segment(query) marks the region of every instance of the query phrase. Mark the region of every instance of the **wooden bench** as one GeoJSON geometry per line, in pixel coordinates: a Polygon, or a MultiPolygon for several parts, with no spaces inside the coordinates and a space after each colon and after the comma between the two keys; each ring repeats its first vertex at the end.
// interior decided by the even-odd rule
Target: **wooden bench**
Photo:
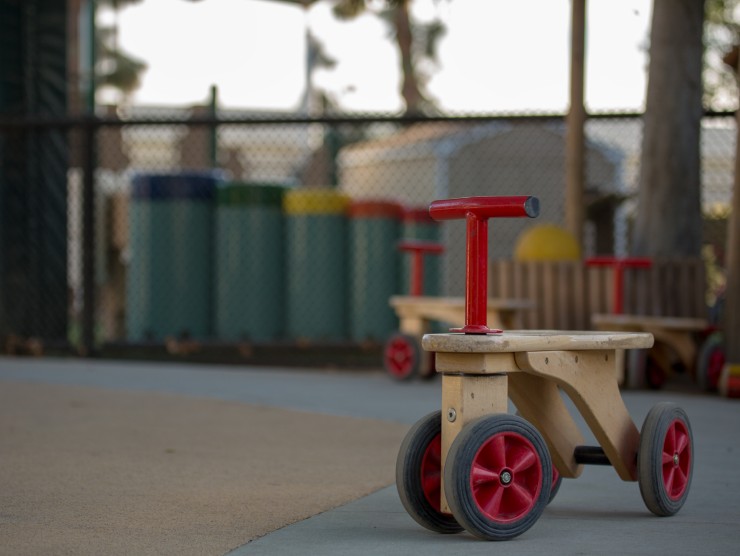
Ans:
{"type": "Polygon", "coordinates": [[[655,339],[655,346],[649,351],[650,363],[646,358],[646,354],[642,354],[642,359],[632,361],[625,375],[625,385],[629,387],[640,386],[646,382],[651,388],[660,388],[667,377],[671,375],[675,363],[678,363],[696,379],[698,350],[696,336],[708,330],[709,324],[705,319],[682,317],[665,317],[625,314],[593,314],[592,325],[599,330],[610,330],[634,332],[646,332],[652,334],[655,339]]]}
{"type": "Polygon", "coordinates": [[[477,197],[432,202],[430,213],[434,219],[466,218],[467,224],[465,326],[449,334],[424,335],[423,348],[436,354],[436,371],[442,374],[442,408],[422,418],[413,426],[402,443],[397,460],[396,481],[401,501],[413,519],[430,530],[448,534],[465,530],[486,540],[508,540],[530,529],[557,492],[563,478],[578,478],[585,464],[611,465],[624,481],[638,481],[645,505],[656,515],[672,515],[680,509],[688,494],[693,468],[693,437],[686,412],[672,404],[659,404],[651,410],[639,432],[623,403],[616,378],[615,361],[620,350],[651,348],[654,340],[651,333],[615,331],[504,331],[490,329],[486,323],[487,219],[493,217],[537,216],[538,203],[530,197],[477,197]],[[568,394],[595,436],[600,446],[587,446],[561,395],[568,394]],[[516,405],[519,415],[508,415],[508,398],[516,405]]]}

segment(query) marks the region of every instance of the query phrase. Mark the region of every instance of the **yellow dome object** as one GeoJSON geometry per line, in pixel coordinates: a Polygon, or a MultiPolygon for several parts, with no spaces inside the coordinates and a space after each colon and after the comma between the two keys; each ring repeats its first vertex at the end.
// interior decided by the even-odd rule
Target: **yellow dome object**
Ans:
{"type": "Polygon", "coordinates": [[[514,259],[520,261],[535,261],[580,260],[581,256],[580,246],[573,235],[563,228],[550,224],[543,224],[527,229],[517,240],[514,252],[514,259]]]}

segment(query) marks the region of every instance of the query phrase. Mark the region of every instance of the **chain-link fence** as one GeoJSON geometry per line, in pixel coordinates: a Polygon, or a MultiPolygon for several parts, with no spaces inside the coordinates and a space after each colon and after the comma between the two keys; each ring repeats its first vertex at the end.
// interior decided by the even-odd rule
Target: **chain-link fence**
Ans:
{"type": "MultiPolygon", "coordinates": [[[[423,293],[440,296],[461,296],[464,288],[464,222],[432,222],[425,210],[433,199],[479,195],[534,195],[540,198],[541,214],[537,221],[509,220],[491,221],[490,257],[510,260],[520,234],[535,224],[564,224],[565,120],[546,116],[447,118],[411,122],[388,118],[289,119],[234,113],[142,108],[123,113],[110,110],[104,119],[17,123],[0,128],[3,188],[0,265],[2,332],[6,338],[38,338],[47,344],[59,342],[83,349],[171,344],[186,352],[189,344],[254,346],[269,343],[282,346],[378,344],[399,325],[387,298],[410,291],[410,255],[398,249],[399,240],[416,239],[442,244],[444,253],[426,258],[423,293]]],[[[587,121],[584,254],[629,253],[629,229],[635,210],[643,122],[638,115],[592,117],[587,121]]],[[[702,133],[704,239],[711,288],[719,287],[733,175],[736,131],[733,116],[705,118],[702,133]]]]}

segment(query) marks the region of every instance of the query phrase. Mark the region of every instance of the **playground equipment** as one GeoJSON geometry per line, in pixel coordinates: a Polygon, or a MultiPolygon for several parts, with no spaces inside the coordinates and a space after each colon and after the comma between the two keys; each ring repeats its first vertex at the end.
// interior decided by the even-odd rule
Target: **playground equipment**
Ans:
{"type": "Polygon", "coordinates": [[[724,353],[721,341],[706,319],[697,318],[624,314],[624,271],[628,268],[650,268],[653,260],[643,257],[620,257],[602,256],[585,259],[588,266],[612,267],[614,271],[613,285],[612,314],[596,314],[592,316],[592,325],[598,329],[651,333],[656,341],[649,351],[635,352],[627,367],[625,375],[625,386],[633,387],[645,384],[654,389],[660,389],[675,368],[685,369],[705,390],[716,390],[724,360],[724,353]]]}
{"type": "Polygon", "coordinates": [[[682,409],[670,403],[657,404],[649,413],[639,433],[623,403],[615,377],[614,363],[617,350],[652,347],[652,334],[623,332],[504,331],[489,328],[486,319],[487,275],[487,219],[494,217],[536,217],[539,211],[537,198],[519,196],[511,197],[476,197],[435,201],[429,208],[433,219],[467,219],[465,325],[449,334],[424,335],[423,348],[436,354],[436,371],[442,373],[442,408],[416,422],[403,441],[397,458],[396,481],[401,501],[412,518],[428,529],[442,533],[457,533],[464,529],[485,540],[507,540],[525,532],[536,522],[555,495],[562,478],[578,478],[584,464],[609,464],[624,481],[637,481],[646,506],[657,515],[665,516],[677,513],[688,495],[693,469],[693,437],[688,417],[682,409]],[[584,440],[561,395],[561,389],[571,398],[601,446],[584,446],[584,440]],[[518,409],[519,416],[507,414],[509,396],[518,409]]]}
{"type": "MultiPolygon", "coordinates": [[[[455,326],[464,325],[465,303],[464,298],[424,296],[423,256],[428,255],[440,255],[444,249],[440,243],[418,240],[406,240],[399,243],[399,249],[410,254],[412,258],[410,278],[410,296],[391,296],[389,302],[399,319],[399,331],[390,336],[385,343],[383,351],[383,365],[387,373],[397,380],[406,380],[413,377],[428,378],[435,376],[433,354],[422,350],[421,341],[424,334],[430,331],[431,323],[435,321],[445,322],[455,326]]],[[[510,328],[516,326],[518,315],[520,311],[531,307],[531,303],[525,300],[503,299],[488,299],[486,309],[488,322],[494,326],[510,328]]]]}

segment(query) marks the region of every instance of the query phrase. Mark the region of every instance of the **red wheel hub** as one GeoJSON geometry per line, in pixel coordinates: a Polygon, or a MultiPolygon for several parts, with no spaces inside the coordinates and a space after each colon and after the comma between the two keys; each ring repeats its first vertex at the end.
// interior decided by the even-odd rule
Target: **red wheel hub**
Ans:
{"type": "Polygon", "coordinates": [[[680,499],[688,486],[692,461],[689,433],[684,422],[676,418],[667,429],[662,452],[662,470],[665,489],[667,496],[674,501],[680,499]]]}
{"type": "Polygon", "coordinates": [[[515,521],[528,513],[536,504],[543,484],[542,464],[536,449],[528,439],[516,432],[504,432],[495,435],[484,443],[473,458],[470,481],[474,499],[480,510],[492,520],[505,523],[515,521]]]}
{"type": "Polygon", "coordinates": [[[404,377],[413,372],[414,365],[416,364],[416,351],[414,347],[406,338],[401,337],[391,338],[386,347],[384,355],[386,369],[393,375],[397,377],[404,377]]]}
{"type": "Polygon", "coordinates": [[[441,511],[441,433],[434,437],[427,447],[422,457],[421,472],[421,483],[423,492],[426,499],[435,511],[441,511]]]}

